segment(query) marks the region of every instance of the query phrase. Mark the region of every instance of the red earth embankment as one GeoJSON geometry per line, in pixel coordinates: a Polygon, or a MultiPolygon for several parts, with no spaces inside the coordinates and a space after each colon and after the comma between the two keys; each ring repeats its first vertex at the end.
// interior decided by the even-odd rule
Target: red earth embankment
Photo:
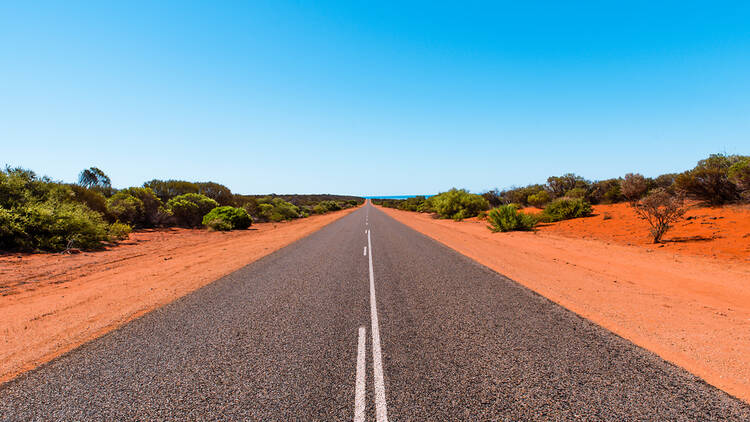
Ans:
{"type": "Polygon", "coordinates": [[[72,255],[48,254],[7,254],[0,257],[0,382],[6,381],[88,341],[104,334],[152,310],[164,305],[291,243],[354,211],[352,209],[281,223],[263,223],[254,225],[248,230],[228,232],[182,229],[159,229],[132,233],[128,240],[106,250],[72,255]]]}
{"type": "Polygon", "coordinates": [[[624,205],[595,207],[597,216],[548,225],[535,232],[493,233],[486,228],[486,222],[473,219],[461,222],[434,219],[429,215],[383,208],[379,208],[399,221],[537,292],[588,319],[688,370],[716,386],[750,403],[750,234],[750,210],[742,207],[726,207],[722,209],[694,208],[686,216],[692,218],[680,224],[666,236],[669,241],[664,246],[650,245],[646,226],[624,205]]]}

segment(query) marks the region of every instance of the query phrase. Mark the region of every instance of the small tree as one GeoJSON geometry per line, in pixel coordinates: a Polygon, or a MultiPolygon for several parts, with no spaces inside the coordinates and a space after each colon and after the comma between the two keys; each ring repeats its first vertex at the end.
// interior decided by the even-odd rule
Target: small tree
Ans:
{"type": "Polygon", "coordinates": [[[682,199],[669,193],[663,189],[657,189],[639,201],[633,203],[634,210],[640,218],[645,219],[651,227],[650,232],[653,238],[653,243],[659,243],[666,232],[671,228],[671,224],[681,219],[685,212],[682,199]]]}
{"type": "Polygon", "coordinates": [[[643,175],[639,174],[627,173],[621,183],[621,193],[631,204],[635,204],[638,200],[646,194],[648,190],[648,181],[643,175]]]}
{"type": "Polygon", "coordinates": [[[83,186],[87,188],[92,188],[96,187],[100,188],[107,189],[111,187],[111,180],[103,171],[96,167],[91,167],[82,171],[79,175],[79,185],[83,186]]]}

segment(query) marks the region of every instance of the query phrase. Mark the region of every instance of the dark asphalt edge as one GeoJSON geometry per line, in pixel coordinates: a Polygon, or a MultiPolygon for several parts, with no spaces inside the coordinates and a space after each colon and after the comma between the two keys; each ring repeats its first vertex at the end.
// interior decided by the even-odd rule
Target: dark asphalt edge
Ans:
{"type": "Polygon", "coordinates": [[[438,245],[451,253],[459,256],[462,260],[490,273],[497,275],[519,288],[529,293],[538,300],[551,304],[560,311],[574,317],[578,320],[592,325],[597,333],[613,336],[625,345],[631,345],[649,357],[658,361],[674,372],[705,387],[709,390],[718,392],[728,398],[746,406],[750,405],[750,402],[746,402],[738,397],[731,394],[709,383],[699,376],[665,359],[656,353],[639,345],[620,335],[607,329],[594,321],[588,319],[516,281],[497,271],[484,265],[435,239],[416,230],[401,222],[375,207],[379,212],[396,223],[424,238],[438,245]]]}
{"type": "Polygon", "coordinates": [[[190,296],[198,294],[203,290],[209,288],[218,283],[226,282],[237,273],[246,270],[248,266],[259,264],[266,260],[275,259],[275,255],[290,247],[296,247],[300,243],[323,230],[329,228],[332,224],[354,215],[360,210],[365,208],[360,206],[360,209],[352,212],[328,223],[317,230],[251,262],[236,270],[229,273],[169,302],[150,310],[120,326],[101,335],[91,339],[71,349],[56,357],[37,366],[32,369],[22,372],[16,376],[4,382],[0,383],[0,391],[10,387],[19,382],[23,381],[30,376],[56,363],[60,360],[68,357],[69,355],[87,350],[92,347],[94,342],[103,341],[112,336],[117,332],[124,329],[132,324],[139,322],[144,318],[148,318],[165,311],[170,307],[177,306],[181,302],[187,300],[190,296]]]}

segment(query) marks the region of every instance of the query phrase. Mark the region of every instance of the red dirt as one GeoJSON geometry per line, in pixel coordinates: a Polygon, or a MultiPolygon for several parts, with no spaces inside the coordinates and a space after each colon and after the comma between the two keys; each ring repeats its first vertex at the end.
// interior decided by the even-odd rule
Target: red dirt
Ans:
{"type": "Polygon", "coordinates": [[[750,263],[748,251],[750,246],[750,215],[747,207],[694,208],[686,215],[697,217],[679,224],[667,234],[667,244],[662,247],[649,243],[646,226],[624,205],[596,206],[597,216],[547,225],[536,232],[491,233],[486,227],[487,223],[473,219],[461,222],[434,219],[429,215],[384,208],[380,209],[405,224],[539,293],[551,300],[682,367],[717,387],[750,403],[750,263]],[[702,240],[673,241],[680,238],[710,239],[702,240]],[[604,221],[605,211],[613,217],[604,221]]]}
{"type": "Polygon", "coordinates": [[[86,252],[74,255],[46,254],[9,254],[0,257],[0,382],[6,381],[55,357],[197,289],[315,231],[355,210],[351,209],[282,223],[263,223],[254,225],[248,230],[228,232],[209,232],[205,230],[167,229],[140,231],[131,234],[128,240],[104,251],[86,252]]]}
{"type": "MultiPolygon", "coordinates": [[[[543,233],[560,234],[568,237],[597,239],[621,244],[642,246],[652,250],[661,249],[681,254],[729,260],[750,261],[750,206],[728,206],[717,208],[707,208],[694,205],[688,209],[683,220],[674,224],[673,228],[665,235],[663,243],[654,245],[648,233],[649,227],[645,221],[636,217],[629,204],[594,205],[594,215],[586,218],[569,220],[540,226],[539,231],[543,233]]],[[[523,211],[531,213],[539,213],[537,208],[528,208],[523,211]]]]}

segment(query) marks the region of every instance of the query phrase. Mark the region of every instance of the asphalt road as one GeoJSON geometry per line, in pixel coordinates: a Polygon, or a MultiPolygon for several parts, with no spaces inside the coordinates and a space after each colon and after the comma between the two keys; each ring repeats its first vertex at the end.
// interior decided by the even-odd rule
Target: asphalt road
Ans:
{"type": "Polygon", "coordinates": [[[366,206],[303,239],[0,387],[0,420],[386,420],[750,420],[750,407],[652,354],[558,306],[510,280],[400,224],[373,207],[366,206]]]}

